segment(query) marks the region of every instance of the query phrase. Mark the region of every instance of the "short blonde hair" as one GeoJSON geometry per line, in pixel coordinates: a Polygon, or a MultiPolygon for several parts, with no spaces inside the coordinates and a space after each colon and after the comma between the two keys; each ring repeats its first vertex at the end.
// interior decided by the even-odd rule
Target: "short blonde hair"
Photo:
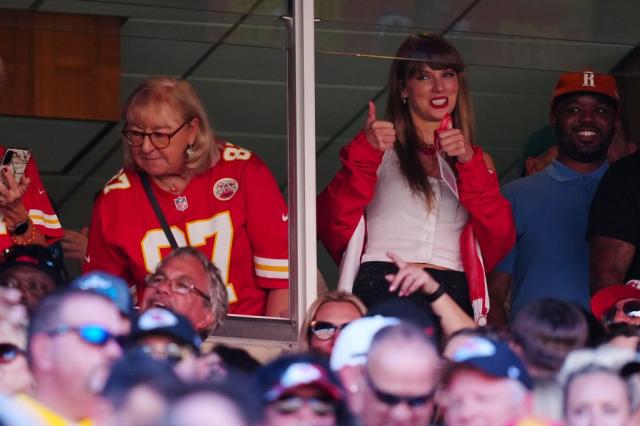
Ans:
{"type": "MultiPolygon", "coordinates": [[[[139,85],[131,94],[124,106],[122,117],[126,122],[141,120],[151,115],[158,114],[161,109],[165,107],[171,108],[180,115],[183,121],[189,121],[195,118],[199,120],[198,132],[191,148],[193,154],[187,157],[185,153],[187,171],[192,175],[201,174],[214,165],[219,159],[218,143],[212,130],[206,110],[192,85],[186,80],[163,76],[149,78],[139,85]]],[[[133,160],[131,153],[131,147],[123,140],[125,166],[133,170],[140,170],[133,160]]]]}
{"type": "Polygon", "coordinates": [[[331,302],[351,303],[360,313],[363,317],[367,313],[367,309],[363,302],[358,297],[353,294],[338,290],[326,292],[319,296],[310,306],[306,314],[300,330],[298,346],[300,352],[305,352],[309,350],[310,344],[310,326],[320,308],[326,303],[331,302]]]}

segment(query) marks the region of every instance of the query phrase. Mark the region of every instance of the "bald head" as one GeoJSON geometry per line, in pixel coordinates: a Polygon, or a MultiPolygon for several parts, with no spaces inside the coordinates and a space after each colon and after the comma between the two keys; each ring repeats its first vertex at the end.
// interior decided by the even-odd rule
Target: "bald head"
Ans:
{"type": "Polygon", "coordinates": [[[440,357],[433,342],[418,328],[405,323],[385,328],[376,334],[372,343],[364,370],[364,379],[363,406],[368,408],[360,414],[364,426],[374,426],[393,425],[397,426],[428,425],[432,417],[434,406],[433,399],[439,376],[440,357]]]}

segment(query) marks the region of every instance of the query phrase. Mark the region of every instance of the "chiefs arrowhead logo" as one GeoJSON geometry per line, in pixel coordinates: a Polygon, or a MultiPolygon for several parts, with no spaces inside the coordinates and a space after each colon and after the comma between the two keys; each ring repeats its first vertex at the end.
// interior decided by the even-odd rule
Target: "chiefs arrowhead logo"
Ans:
{"type": "Polygon", "coordinates": [[[231,178],[222,178],[217,181],[214,185],[213,189],[213,193],[216,198],[221,201],[227,201],[231,199],[235,195],[239,188],[238,183],[235,179],[231,178]]]}

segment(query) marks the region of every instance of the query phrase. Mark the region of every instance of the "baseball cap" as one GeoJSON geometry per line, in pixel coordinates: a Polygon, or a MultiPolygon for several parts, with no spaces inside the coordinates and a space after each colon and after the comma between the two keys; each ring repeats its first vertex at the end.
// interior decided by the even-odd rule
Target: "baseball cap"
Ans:
{"type": "Polygon", "coordinates": [[[379,315],[369,317],[369,316],[358,319],[352,322],[342,330],[335,342],[331,355],[330,362],[331,370],[337,371],[346,366],[355,366],[364,364],[373,338],[378,331],[386,327],[399,324],[401,321],[396,318],[386,317],[379,315]]]}
{"type": "Polygon", "coordinates": [[[609,97],[617,104],[620,102],[616,81],[613,75],[596,73],[588,69],[581,72],[568,72],[561,75],[555,86],[551,102],[553,108],[558,97],[575,92],[587,92],[600,94],[609,97]]]}
{"type": "Polygon", "coordinates": [[[332,399],[338,401],[343,400],[343,393],[338,380],[330,370],[325,360],[313,355],[303,354],[297,354],[283,357],[276,360],[262,368],[258,373],[258,383],[265,401],[272,402],[277,400],[287,393],[299,387],[314,387],[323,391],[332,399]]]}
{"type": "Polygon", "coordinates": [[[127,283],[122,279],[114,275],[105,272],[95,271],[81,276],[72,281],[70,287],[73,288],[97,293],[107,297],[115,304],[123,315],[130,317],[133,313],[133,303],[129,292],[127,283]]]}
{"type": "Polygon", "coordinates": [[[481,372],[491,377],[517,380],[528,389],[533,389],[533,383],[523,363],[511,349],[506,341],[500,341],[478,336],[473,336],[466,340],[452,355],[452,360],[445,372],[443,382],[448,383],[458,369],[465,368],[470,368],[481,372]]]}
{"type": "Polygon", "coordinates": [[[40,245],[32,244],[34,245],[14,245],[3,250],[0,259],[0,274],[13,267],[18,265],[22,265],[32,267],[41,271],[50,277],[56,284],[59,288],[67,284],[66,272],[48,249],[40,245]]]}
{"type": "Polygon", "coordinates": [[[632,281],[626,284],[619,284],[606,287],[596,292],[592,297],[590,302],[591,310],[595,317],[601,322],[603,318],[603,315],[619,301],[625,299],[640,299],[640,282],[636,281],[632,281]]]}
{"type": "Polygon", "coordinates": [[[157,335],[165,336],[175,340],[181,344],[188,345],[197,351],[199,351],[202,343],[201,339],[190,321],[182,315],[165,308],[150,308],[139,315],[133,324],[130,339],[134,343],[142,338],[146,336],[157,335]]]}

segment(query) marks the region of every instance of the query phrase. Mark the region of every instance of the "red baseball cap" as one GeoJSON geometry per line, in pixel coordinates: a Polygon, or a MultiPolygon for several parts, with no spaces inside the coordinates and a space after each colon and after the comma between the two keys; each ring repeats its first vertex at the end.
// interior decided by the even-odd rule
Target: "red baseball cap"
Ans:
{"type": "Polygon", "coordinates": [[[586,92],[597,93],[613,99],[617,105],[620,101],[616,81],[613,75],[596,73],[588,69],[581,72],[571,72],[563,73],[556,84],[551,101],[553,107],[557,98],[563,95],[576,92],[586,92]]]}
{"type": "Polygon", "coordinates": [[[600,290],[593,295],[590,302],[592,314],[601,322],[603,315],[619,301],[625,299],[640,299],[640,289],[634,284],[620,284],[606,287],[600,290]]]}

